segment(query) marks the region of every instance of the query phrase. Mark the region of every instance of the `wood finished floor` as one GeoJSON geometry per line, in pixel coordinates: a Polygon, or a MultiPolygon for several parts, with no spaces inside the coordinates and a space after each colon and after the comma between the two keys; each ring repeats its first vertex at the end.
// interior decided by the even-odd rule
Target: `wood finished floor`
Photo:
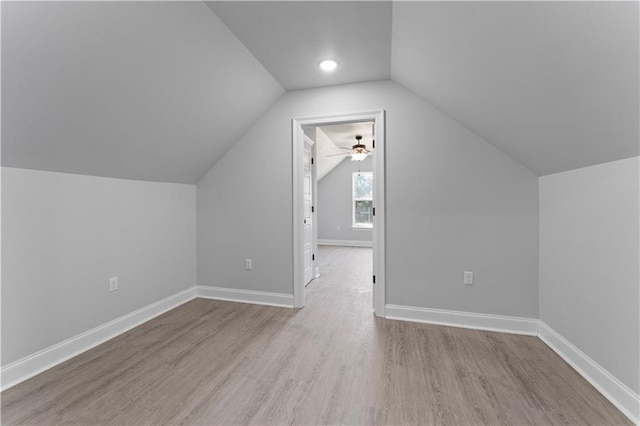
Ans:
{"type": "Polygon", "coordinates": [[[307,307],[298,310],[200,299],[196,299],[2,393],[2,424],[130,424],[445,424],[455,425],[500,424],[632,424],[613,406],[538,338],[379,319],[373,316],[371,305],[371,250],[366,248],[322,247],[320,253],[322,276],[307,287],[307,307]]]}

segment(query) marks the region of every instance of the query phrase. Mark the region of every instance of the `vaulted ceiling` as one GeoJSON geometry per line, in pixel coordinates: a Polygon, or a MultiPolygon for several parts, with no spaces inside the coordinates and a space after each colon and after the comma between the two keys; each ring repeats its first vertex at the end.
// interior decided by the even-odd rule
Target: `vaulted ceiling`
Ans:
{"type": "Polygon", "coordinates": [[[394,4],[392,63],[392,78],[448,114],[538,175],[542,175],[638,155],[640,135],[639,80],[639,2],[399,2],[394,4]]]}
{"type": "Polygon", "coordinates": [[[271,75],[203,2],[2,2],[2,165],[132,179],[185,183],[195,183],[213,164],[284,91],[271,75]]]}
{"type": "Polygon", "coordinates": [[[284,91],[391,78],[409,89],[539,175],[639,155],[639,4],[634,2],[175,2],[2,2],[2,165],[135,179],[195,183],[284,91]],[[320,71],[316,64],[327,56],[338,60],[338,69],[329,75],[320,71]]]}
{"type": "Polygon", "coordinates": [[[279,2],[265,1],[215,1],[206,3],[270,72],[286,90],[291,90],[376,80],[385,80],[390,78],[392,3],[383,1],[336,1],[332,2],[320,1],[279,2]],[[318,68],[319,61],[326,58],[335,58],[339,63],[339,72],[328,74],[318,68]]]}
{"type": "Polygon", "coordinates": [[[353,144],[360,143],[371,149],[373,137],[373,122],[357,122],[355,123],[350,123],[327,125],[309,129],[315,132],[316,153],[317,165],[317,177],[319,181],[329,173],[345,159],[351,159],[350,154],[353,144]],[[355,138],[356,134],[362,137],[359,143],[355,138]]]}

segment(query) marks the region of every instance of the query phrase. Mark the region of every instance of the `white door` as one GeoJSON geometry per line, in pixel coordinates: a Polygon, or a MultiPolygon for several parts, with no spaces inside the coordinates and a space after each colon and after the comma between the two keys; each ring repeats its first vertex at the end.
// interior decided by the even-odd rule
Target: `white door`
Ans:
{"type": "Polygon", "coordinates": [[[303,229],[304,241],[303,247],[304,271],[304,284],[306,285],[312,280],[314,275],[313,242],[313,223],[312,204],[313,200],[312,169],[312,141],[305,137],[303,160],[303,187],[304,191],[303,196],[304,210],[303,219],[304,225],[303,229]]]}
{"type": "MultiPolygon", "coordinates": [[[[372,299],[372,303],[374,311],[375,312],[377,304],[377,297],[378,292],[376,288],[376,278],[377,252],[375,244],[376,240],[377,225],[376,220],[375,213],[376,197],[375,199],[376,190],[375,185],[376,181],[375,178],[377,171],[376,172],[375,158],[373,158],[373,168],[374,172],[373,189],[373,211],[374,213],[372,217],[373,226],[372,233],[372,240],[374,249],[372,251],[372,269],[373,275],[372,279],[373,283],[372,299]]],[[[374,156],[375,154],[375,121],[372,124],[372,137],[371,155],[374,156]]]]}

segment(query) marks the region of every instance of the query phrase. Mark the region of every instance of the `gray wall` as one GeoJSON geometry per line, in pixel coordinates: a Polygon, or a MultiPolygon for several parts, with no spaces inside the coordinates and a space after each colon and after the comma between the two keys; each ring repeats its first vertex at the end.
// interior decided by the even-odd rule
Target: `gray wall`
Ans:
{"type": "Polygon", "coordinates": [[[197,185],[198,284],[292,294],[292,241],[291,118],[386,109],[387,303],[538,318],[538,178],[524,167],[396,83],[385,81],[290,92],[281,97],[214,166],[197,185]],[[463,270],[475,271],[475,286],[463,286],[463,270]],[[244,271],[245,257],[254,258],[254,270],[244,271]]]}
{"type": "Polygon", "coordinates": [[[156,183],[9,168],[2,168],[2,361],[4,365],[195,285],[195,185],[156,183]],[[113,276],[119,276],[119,290],[109,294],[108,279],[113,276]]]}
{"type": "Polygon", "coordinates": [[[543,321],[637,393],[640,391],[639,376],[640,343],[639,244],[639,157],[546,176],[540,178],[540,317],[543,321]]]}
{"type": "MultiPolygon", "coordinates": [[[[372,241],[372,229],[352,229],[352,173],[357,171],[357,164],[348,158],[340,163],[318,182],[317,206],[318,238],[322,240],[367,241],[372,241]],[[336,230],[339,225],[340,230],[336,230]]],[[[372,171],[372,157],[370,156],[361,162],[360,171],[372,171]]],[[[318,159],[319,164],[323,159],[318,159]]]]}

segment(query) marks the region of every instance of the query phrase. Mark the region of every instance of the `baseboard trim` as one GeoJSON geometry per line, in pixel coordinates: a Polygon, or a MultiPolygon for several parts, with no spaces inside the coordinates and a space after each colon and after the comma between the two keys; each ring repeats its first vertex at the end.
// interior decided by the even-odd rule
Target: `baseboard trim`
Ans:
{"type": "Polygon", "coordinates": [[[386,313],[385,318],[395,320],[400,320],[471,329],[517,334],[537,336],[538,332],[538,320],[527,318],[484,314],[416,307],[388,304],[386,307],[386,313]]]}
{"type": "Polygon", "coordinates": [[[336,240],[318,239],[318,245],[346,246],[355,247],[373,247],[372,241],[368,241],[346,240],[336,240]]]}
{"type": "Polygon", "coordinates": [[[0,390],[5,390],[86,351],[178,306],[196,297],[196,286],[175,294],[87,331],[61,342],[6,365],[0,369],[0,390]]]}
{"type": "Polygon", "coordinates": [[[197,286],[196,294],[198,298],[203,298],[244,303],[256,304],[290,308],[294,308],[294,298],[292,294],[285,294],[269,292],[236,289],[210,286],[197,286]]]}
{"type": "MultiPolygon", "coordinates": [[[[526,318],[484,314],[397,305],[386,305],[386,319],[408,321],[479,330],[537,336],[572,367],[635,424],[640,424],[640,396],[630,389],[605,369],[541,320],[526,318]]],[[[197,297],[202,298],[292,308],[294,300],[293,295],[286,294],[205,286],[194,286],[123,316],[4,366],[0,370],[0,392],[8,389],[22,382],[160,315],[197,297]]]]}
{"type": "Polygon", "coordinates": [[[386,305],[386,314],[385,318],[390,319],[489,331],[536,336],[541,340],[562,358],[617,408],[635,424],[640,424],[640,396],[625,385],[614,376],[541,320],[526,318],[472,313],[396,305],[386,305]]]}
{"type": "Polygon", "coordinates": [[[539,321],[539,332],[538,337],[563,359],[635,424],[640,424],[640,396],[630,389],[609,372],[554,330],[542,321],[539,321]]]}

